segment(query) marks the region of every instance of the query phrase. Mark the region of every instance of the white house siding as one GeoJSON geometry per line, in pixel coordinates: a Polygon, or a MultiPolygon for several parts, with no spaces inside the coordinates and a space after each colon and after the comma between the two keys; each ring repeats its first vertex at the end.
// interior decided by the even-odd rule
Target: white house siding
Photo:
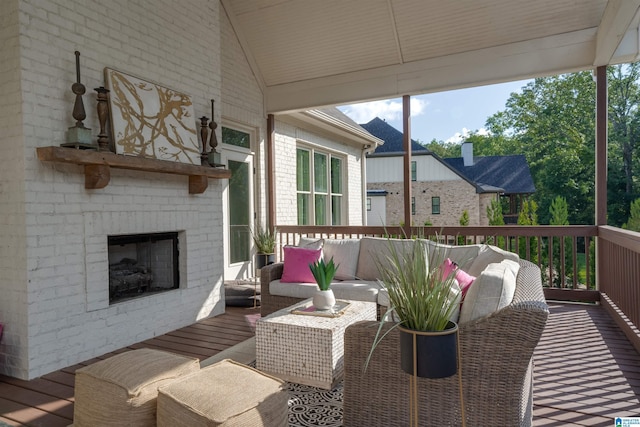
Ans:
{"type": "MultiPolygon", "coordinates": [[[[367,183],[372,184],[390,182],[403,182],[404,172],[404,160],[402,156],[372,157],[367,158],[367,183]]],[[[415,155],[410,159],[416,162],[416,175],[417,181],[437,181],[460,180],[460,176],[447,167],[430,155],[415,155]]]]}
{"type": "Polygon", "coordinates": [[[0,345],[0,373],[30,379],[177,328],[224,310],[221,292],[223,263],[221,194],[224,182],[210,179],[205,194],[189,195],[187,177],[112,169],[110,185],[100,190],[85,190],[82,166],[43,163],[36,158],[36,147],[61,144],[74,121],[71,115],[74,97],[70,89],[75,79],[75,49],[81,52],[82,83],[88,88],[83,100],[87,111],[85,125],[93,130],[94,139],[99,130],[93,88],[104,85],[103,67],[111,67],[192,95],[196,117],[210,114],[210,98],[223,106],[225,116],[260,127],[259,120],[263,104],[252,76],[240,68],[232,82],[246,90],[222,89],[221,32],[228,41],[230,31],[217,1],[198,0],[143,2],[82,0],[2,0],[0,52],[3,58],[0,70],[0,140],[4,148],[0,173],[2,253],[0,319],[5,325],[5,334],[0,345]],[[179,231],[181,244],[180,289],[108,306],[107,235],[152,232],[179,231]],[[223,95],[235,101],[219,103],[223,95]]]}
{"type": "Polygon", "coordinates": [[[386,195],[377,195],[375,196],[368,196],[368,199],[370,199],[370,210],[367,211],[367,225],[372,226],[382,226],[386,225],[386,195]]]}
{"type": "Polygon", "coordinates": [[[295,121],[289,121],[286,115],[278,115],[275,120],[276,136],[275,151],[276,155],[275,168],[276,177],[275,181],[276,201],[276,223],[284,225],[297,225],[296,173],[296,148],[298,144],[317,148],[322,151],[336,154],[345,158],[344,169],[344,201],[346,205],[343,213],[345,220],[343,225],[362,225],[363,217],[362,208],[363,204],[361,163],[362,159],[362,149],[348,144],[336,137],[319,130],[315,131],[310,130],[308,126],[303,127],[295,121]]]}

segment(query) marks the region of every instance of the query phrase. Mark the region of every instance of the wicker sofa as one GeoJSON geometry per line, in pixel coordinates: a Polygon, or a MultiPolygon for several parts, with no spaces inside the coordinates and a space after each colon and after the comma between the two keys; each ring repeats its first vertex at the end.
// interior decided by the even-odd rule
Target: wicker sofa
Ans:
{"type": "MultiPolygon", "coordinates": [[[[383,313],[389,304],[386,292],[378,281],[378,262],[384,262],[385,253],[389,252],[389,244],[393,244],[398,251],[413,250],[413,240],[405,239],[392,239],[369,237],[358,239],[324,239],[324,240],[301,238],[299,244],[305,246],[322,243],[325,261],[332,257],[341,265],[331,286],[337,298],[373,302],[378,303],[378,312],[383,313]]],[[[282,261],[262,268],[260,278],[261,302],[261,315],[265,316],[311,297],[317,288],[316,283],[285,283],[281,281],[285,269],[282,261]]],[[[517,262],[519,259],[517,255],[489,245],[480,244],[453,246],[435,243],[429,240],[417,239],[423,245],[432,262],[437,249],[441,256],[448,257],[466,269],[471,275],[479,277],[488,265],[507,259],[517,262]]]]}
{"type": "MultiPolygon", "coordinates": [[[[460,325],[459,333],[460,357],[460,372],[452,377],[441,379],[418,379],[419,422],[420,426],[460,426],[463,406],[467,426],[529,426],[532,422],[532,355],[543,331],[548,315],[542,287],[540,269],[530,262],[521,259],[513,298],[509,305],[489,315],[460,325]],[[464,399],[461,406],[459,380],[461,380],[464,399]]],[[[348,327],[345,334],[344,424],[351,427],[409,425],[409,376],[400,369],[399,335],[397,330],[391,331],[376,348],[366,372],[363,368],[378,328],[379,322],[361,322],[348,327]]]]}

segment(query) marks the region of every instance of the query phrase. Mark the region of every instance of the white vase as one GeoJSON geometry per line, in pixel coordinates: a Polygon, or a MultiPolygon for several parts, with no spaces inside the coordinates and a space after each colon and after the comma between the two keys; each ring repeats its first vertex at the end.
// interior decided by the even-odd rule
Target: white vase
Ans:
{"type": "Polygon", "coordinates": [[[332,309],[336,302],[335,297],[333,292],[330,288],[329,290],[319,290],[314,294],[312,302],[314,307],[319,310],[327,310],[332,309]]]}

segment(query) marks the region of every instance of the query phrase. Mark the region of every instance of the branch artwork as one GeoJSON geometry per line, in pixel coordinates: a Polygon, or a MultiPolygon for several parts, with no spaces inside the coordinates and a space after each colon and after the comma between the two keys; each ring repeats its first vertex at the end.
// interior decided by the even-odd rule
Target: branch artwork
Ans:
{"type": "Polygon", "coordinates": [[[105,68],[105,76],[111,95],[109,100],[116,153],[121,154],[200,165],[200,152],[193,103],[189,96],[148,81],[137,78],[109,68],[105,68]]]}

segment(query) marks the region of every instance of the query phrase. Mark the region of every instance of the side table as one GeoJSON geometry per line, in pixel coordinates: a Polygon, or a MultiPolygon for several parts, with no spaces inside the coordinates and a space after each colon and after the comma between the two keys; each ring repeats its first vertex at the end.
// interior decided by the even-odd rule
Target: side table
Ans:
{"type": "Polygon", "coordinates": [[[256,363],[257,369],[288,381],[330,390],[344,376],[344,331],[350,325],[360,320],[376,320],[376,303],[349,300],[349,305],[340,317],[329,317],[295,314],[291,311],[310,304],[311,298],[289,307],[275,312],[257,321],[256,328],[256,363]]]}

